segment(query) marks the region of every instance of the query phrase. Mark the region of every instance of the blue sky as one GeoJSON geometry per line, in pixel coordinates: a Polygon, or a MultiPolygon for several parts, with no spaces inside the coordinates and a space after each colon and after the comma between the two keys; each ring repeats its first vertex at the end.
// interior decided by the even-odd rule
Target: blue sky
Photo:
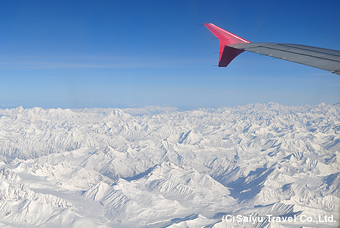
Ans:
{"type": "Polygon", "coordinates": [[[37,106],[47,108],[133,107],[154,105],[161,106],[171,106],[185,109],[242,105],[252,103],[263,103],[274,102],[291,105],[327,103],[331,104],[340,101],[340,77],[326,71],[250,53],[242,53],[226,68],[216,68],[218,58],[219,42],[202,23],[212,23],[252,42],[277,42],[302,44],[340,50],[340,18],[339,13],[340,1],[334,0],[306,1],[302,0],[268,1],[165,1],[160,0],[130,1],[35,1],[13,1],[0,1],[0,108],[10,108],[20,106],[28,108],[37,106]]]}

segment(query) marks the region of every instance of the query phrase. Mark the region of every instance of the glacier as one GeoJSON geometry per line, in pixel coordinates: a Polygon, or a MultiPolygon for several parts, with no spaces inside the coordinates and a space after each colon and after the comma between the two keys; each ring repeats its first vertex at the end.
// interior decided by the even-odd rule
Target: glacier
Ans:
{"type": "Polygon", "coordinates": [[[67,109],[19,108],[11,109],[0,109],[0,227],[169,227],[173,228],[188,227],[340,227],[340,107],[325,104],[315,105],[291,106],[269,103],[210,109],[200,109],[184,111],[166,107],[67,109]],[[287,222],[286,218],[295,218],[294,222],[287,222]],[[242,221],[227,219],[243,217],[242,221]]]}

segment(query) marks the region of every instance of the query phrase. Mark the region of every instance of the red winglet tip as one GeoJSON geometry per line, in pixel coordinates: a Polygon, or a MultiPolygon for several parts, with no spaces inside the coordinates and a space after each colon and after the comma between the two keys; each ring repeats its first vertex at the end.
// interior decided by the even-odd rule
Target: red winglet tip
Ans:
{"type": "Polygon", "coordinates": [[[237,43],[250,43],[252,42],[246,40],[231,33],[211,23],[205,23],[204,25],[219,39],[220,43],[219,65],[219,67],[224,67],[228,65],[236,56],[243,52],[243,50],[239,50],[231,47],[226,47],[226,46],[237,43]]]}
{"type": "Polygon", "coordinates": [[[251,42],[246,40],[219,27],[211,23],[205,23],[204,25],[220,40],[221,44],[228,45],[234,44],[237,43],[251,43],[251,42]]]}

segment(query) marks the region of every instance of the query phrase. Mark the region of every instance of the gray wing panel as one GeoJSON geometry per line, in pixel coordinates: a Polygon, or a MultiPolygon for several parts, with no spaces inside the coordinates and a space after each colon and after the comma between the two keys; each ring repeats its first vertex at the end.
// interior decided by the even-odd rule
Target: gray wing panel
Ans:
{"type": "Polygon", "coordinates": [[[303,45],[292,44],[276,43],[239,43],[237,44],[227,45],[236,49],[240,49],[277,58],[286,60],[302,64],[329,71],[336,74],[340,74],[340,51],[303,45]]]}

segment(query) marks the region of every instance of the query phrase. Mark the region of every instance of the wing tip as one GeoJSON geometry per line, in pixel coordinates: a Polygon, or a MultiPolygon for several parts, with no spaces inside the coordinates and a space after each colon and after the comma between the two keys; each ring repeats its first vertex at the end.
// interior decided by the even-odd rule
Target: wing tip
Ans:
{"type": "Polygon", "coordinates": [[[221,67],[225,67],[238,55],[244,51],[237,48],[232,47],[228,46],[233,44],[240,43],[250,43],[250,41],[248,41],[229,32],[211,23],[204,23],[205,26],[219,39],[220,43],[220,49],[219,62],[218,66],[221,67]]]}

